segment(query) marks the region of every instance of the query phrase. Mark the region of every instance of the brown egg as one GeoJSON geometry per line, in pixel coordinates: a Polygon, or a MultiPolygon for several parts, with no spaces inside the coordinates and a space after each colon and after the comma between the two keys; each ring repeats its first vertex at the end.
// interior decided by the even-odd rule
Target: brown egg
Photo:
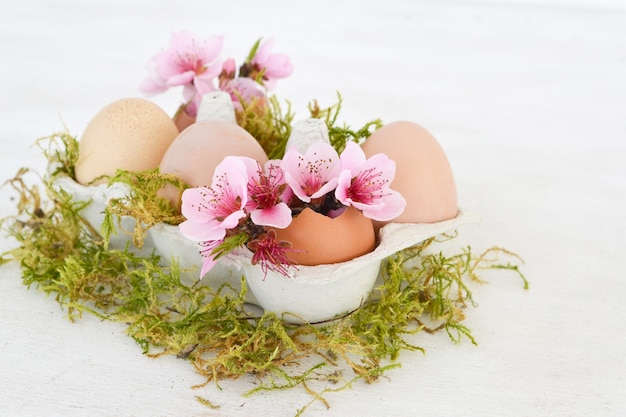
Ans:
{"type": "MultiPolygon", "coordinates": [[[[407,205],[403,213],[390,221],[398,223],[432,223],[449,219],[456,217],[458,210],[455,180],[448,160],[442,148],[435,138],[423,127],[415,123],[407,121],[398,121],[386,125],[376,131],[363,143],[362,147],[367,157],[380,153],[384,153],[396,162],[396,175],[390,187],[401,193],[407,201],[407,205]]],[[[390,222],[376,222],[378,227],[390,222]]]]}
{"type": "MultiPolygon", "coordinates": [[[[185,183],[192,187],[203,186],[211,186],[212,179],[216,166],[227,156],[245,156],[255,159],[263,166],[268,159],[265,152],[253,136],[235,123],[218,120],[204,120],[191,125],[181,132],[172,143],[163,156],[160,165],[160,172],[178,175],[185,183]]],[[[179,208],[181,203],[180,194],[174,187],[165,187],[160,194],[169,199],[174,207],[179,208]]]]}
{"type": "MultiPolygon", "coordinates": [[[[93,117],[87,126],[79,142],[79,157],[75,167],[76,179],[78,183],[85,185],[91,183],[94,179],[104,175],[111,176],[119,169],[136,172],[151,169],[158,167],[163,155],[178,133],[175,124],[165,111],[148,100],[137,98],[125,98],[114,102],[105,107],[93,117]]],[[[93,184],[105,183],[107,179],[100,179],[93,184]]]]}
{"type": "Polygon", "coordinates": [[[304,209],[292,222],[286,229],[275,229],[278,240],[289,241],[296,252],[290,252],[289,256],[300,265],[312,265],[329,264],[347,261],[373,251],[375,247],[375,235],[372,221],[355,208],[349,207],[340,216],[333,218],[320,214],[308,208],[304,209]]]}

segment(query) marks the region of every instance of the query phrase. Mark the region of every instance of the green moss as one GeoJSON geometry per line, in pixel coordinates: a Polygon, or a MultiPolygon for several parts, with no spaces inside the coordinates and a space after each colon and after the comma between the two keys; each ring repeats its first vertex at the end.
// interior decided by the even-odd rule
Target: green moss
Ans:
{"type": "MultiPolygon", "coordinates": [[[[283,322],[279,316],[269,312],[253,317],[246,309],[246,282],[242,279],[240,291],[225,285],[213,289],[200,282],[187,286],[181,279],[182,271],[176,263],[166,267],[157,255],[139,256],[130,250],[112,250],[106,244],[108,235],[117,230],[119,217],[129,215],[139,220],[139,229],[134,231],[135,243],[139,247],[146,228],[159,222],[177,223],[177,215],[164,201],[155,198],[157,190],[167,183],[182,187],[176,180],[153,171],[138,173],[119,172],[112,180],[130,184],[132,192],[127,199],[112,201],[108,208],[103,235],[81,217],[80,210],[88,203],[73,201],[67,193],[53,186],[56,175],[72,175],[77,155],[76,140],[66,132],[37,141],[55,167],[43,178],[24,168],[5,184],[17,193],[17,214],[0,220],[0,227],[17,242],[16,247],[2,255],[2,262],[19,262],[24,284],[54,295],[73,321],[87,311],[104,319],[128,323],[127,332],[149,356],[174,355],[188,361],[208,384],[252,374],[258,378],[257,386],[248,395],[264,390],[284,390],[299,387],[311,395],[311,402],[295,412],[302,415],[310,404],[319,401],[327,406],[326,393],[351,387],[356,381],[375,382],[390,369],[400,366],[398,360],[402,351],[422,351],[421,347],[410,342],[416,333],[445,331],[454,343],[466,338],[476,344],[469,329],[462,324],[466,308],[473,305],[471,282],[481,282],[479,272],[485,269],[509,270],[518,275],[527,289],[528,283],[518,268],[519,256],[496,246],[476,256],[469,247],[459,253],[450,255],[436,249],[438,239],[432,239],[397,253],[384,261],[383,282],[357,310],[340,319],[314,325],[296,325],[283,322]],[[501,256],[510,262],[499,262],[501,256]]],[[[333,130],[335,145],[364,136],[373,124],[356,131],[345,129],[333,130]]],[[[313,106],[311,113],[335,125],[337,114],[313,106]]],[[[197,396],[204,405],[215,407],[211,401],[197,396]]]]}
{"type": "Polygon", "coordinates": [[[259,143],[265,151],[270,159],[280,159],[284,154],[287,141],[291,133],[291,127],[294,116],[291,109],[291,105],[287,102],[287,111],[283,112],[282,108],[278,100],[274,95],[267,99],[267,105],[260,105],[257,98],[247,103],[245,100],[239,100],[242,104],[242,109],[236,112],[237,122],[240,126],[250,133],[259,143]]]}
{"type": "Polygon", "coordinates": [[[338,102],[326,108],[320,107],[319,103],[315,100],[309,103],[308,109],[311,117],[323,120],[328,127],[330,143],[340,154],[348,141],[353,141],[360,143],[371,135],[373,131],[383,126],[381,119],[376,119],[367,123],[362,127],[355,130],[345,124],[339,127],[338,118],[342,108],[343,99],[341,95],[337,92],[338,102]]]}

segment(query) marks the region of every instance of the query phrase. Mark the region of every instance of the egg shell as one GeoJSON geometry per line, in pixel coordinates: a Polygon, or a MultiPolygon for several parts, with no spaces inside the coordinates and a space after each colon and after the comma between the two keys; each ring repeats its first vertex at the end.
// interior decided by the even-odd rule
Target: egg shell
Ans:
{"type": "Polygon", "coordinates": [[[330,264],[347,261],[373,251],[375,247],[375,234],[372,221],[353,207],[348,207],[340,216],[333,218],[320,214],[308,208],[304,209],[292,222],[286,229],[274,229],[277,235],[277,239],[290,242],[294,251],[287,254],[299,265],[311,265],[330,264]]]}
{"type": "MultiPolygon", "coordinates": [[[[190,125],[178,135],[164,154],[160,164],[160,172],[177,175],[188,185],[192,187],[206,186],[210,187],[216,166],[227,156],[245,156],[256,160],[263,166],[268,159],[264,150],[252,135],[235,123],[219,120],[203,120],[190,125]]],[[[174,207],[179,208],[181,203],[180,194],[173,186],[166,186],[159,194],[164,197],[168,198],[174,207]]]]}
{"type": "Polygon", "coordinates": [[[94,181],[97,177],[114,175],[117,169],[137,172],[158,167],[163,155],[178,133],[176,126],[168,114],[155,104],[147,100],[139,98],[124,98],[116,101],[108,105],[98,112],[88,124],[79,142],[79,157],[75,167],[76,181],[81,184],[100,184],[106,182],[104,178],[94,181]]]}
{"type": "MultiPolygon", "coordinates": [[[[375,131],[361,146],[367,157],[380,153],[384,153],[396,163],[396,173],[390,187],[403,195],[408,203],[402,214],[390,221],[396,223],[433,223],[454,218],[458,214],[457,194],[454,176],[448,159],[441,146],[431,133],[418,124],[408,121],[397,121],[388,124],[375,131]]],[[[390,222],[374,222],[377,228],[381,227],[390,222]]]]}

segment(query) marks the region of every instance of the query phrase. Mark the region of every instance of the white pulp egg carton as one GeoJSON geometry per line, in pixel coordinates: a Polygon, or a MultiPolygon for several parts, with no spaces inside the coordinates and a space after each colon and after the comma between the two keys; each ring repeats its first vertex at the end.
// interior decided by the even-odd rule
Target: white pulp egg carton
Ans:
{"type": "MultiPolygon", "coordinates": [[[[248,289],[246,301],[267,310],[282,314],[285,321],[296,323],[304,322],[317,323],[340,317],[359,308],[367,299],[381,273],[381,265],[384,259],[402,250],[439,235],[456,230],[461,225],[480,221],[479,216],[460,210],[455,218],[435,223],[390,223],[379,229],[377,248],[371,252],[351,260],[339,263],[311,266],[293,266],[288,268],[289,278],[276,271],[263,271],[259,265],[252,265],[252,253],[245,247],[239,248],[222,258],[215,267],[202,278],[203,283],[215,289],[227,284],[237,293],[241,288],[241,281],[244,276],[248,289]]],[[[111,237],[110,247],[120,249],[129,247],[143,256],[154,252],[160,256],[165,267],[175,261],[185,271],[184,278],[189,285],[200,278],[199,273],[202,262],[198,244],[185,238],[176,225],[158,224],[149,229],[142,248],[134,248],[130,234],[135,227],[135,218],[125,216],[120,219],[120,228],[128,232],[121,231],[111,237]]],[[[104,211],[111,199],[128,197],[131,188],[123,183],[106,184],[95,186],[84,186],[67,176],[57,176],[53,185],[71,194],[75,201],[91,202],[80,214],[98,231],[104,218],[104,211]]],[[[315,141],[328,141],[328,133],[324,123],[317,119],[307,119],[294,124],[288,146],[294,145],[302,151],[315,141]]],[[[235,121],[230,98],[221,93],[211,93],[203,102],[199,110],[199,120],[216,119],[235,121]]]]}

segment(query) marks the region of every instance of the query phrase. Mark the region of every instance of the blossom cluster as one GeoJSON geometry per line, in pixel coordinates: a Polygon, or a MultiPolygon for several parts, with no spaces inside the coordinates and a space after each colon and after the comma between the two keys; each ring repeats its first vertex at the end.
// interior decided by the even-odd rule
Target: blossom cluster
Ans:
{"type": "Polygon", "coordinates": [[[263,166],[251,158],[238,156],[228,156],[216,167],[210,187],[198,187],[186,189],[182,196],[182,213],[186,219],[180,226],[181,233],[186,237],[201,244],[203,258],[202,277],[215,265],[219,256],[243,244],[253,252],[253,263],[259,263],[264,271],[273,270],[287,274],[287,267],[292,264],[288,253],[299,248],[292,248],[289,242],[278,241],[274,230],[288,227],[294,218],[306,207],[330,217],[338,216],[351,205],[373,220],[386,221],[397,217],[404,209],[406,201],[399,193],[389,188],[396,171],[395,162],[382,153],[367,158],[360,146],[354,142],[348,142],[340,155],[329,143],[320,142],[311,145],[303,155],[295,146],[290,148],[281,160],[270,160],[263,166]]]}
{"type": "Polygon", "coordinates": [[[263,42],[259,39],[252,48],[247,58],[237,71],[236,61],[232,58],[220,60],[223,44],[223,36],[213,36],[206,40],[199,40],[191,31],[183,31],[173,35],[168,48],[154,56],[148,63],[149,76],[140,85],[140,90],[148,95],[164,92],[173,87],[183,86],[184,111],[190,116],[195,118],[203,95],[215,91],[223,91],[230,94],[236,109],[241,109],[241,100],[248,102],[252,99],[265,97],[265,91],[273,89],[277,80],[289,76],[293,70],[292,64],[286,55],[271,52],[274,43],[271,38],[263,42]]]}

